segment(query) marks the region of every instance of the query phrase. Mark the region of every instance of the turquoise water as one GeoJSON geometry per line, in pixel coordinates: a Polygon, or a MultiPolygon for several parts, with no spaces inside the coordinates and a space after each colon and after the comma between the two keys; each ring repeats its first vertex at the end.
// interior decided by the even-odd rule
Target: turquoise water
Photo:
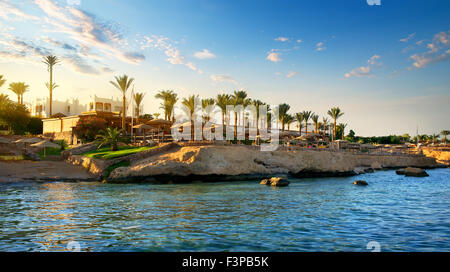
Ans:
{"type": "Polygon", "coordinates": [[[355,177],[294,180],[289,188],[270,188],[254,182],[244,182],[174,185],[106,185],[98,183],[20,183],[0,184],[0,251],[64,251],[70,241],[79,243],[81,251],[359,251],[366,252],[368,242],[378,242],[382,251],[450,251],[450,169],[429,170],[430,178],[409,178],[396,175],[394,171],[378,172],[357,177],[369,181],[369,187],[359,187],[352,185],[355,177]]]}

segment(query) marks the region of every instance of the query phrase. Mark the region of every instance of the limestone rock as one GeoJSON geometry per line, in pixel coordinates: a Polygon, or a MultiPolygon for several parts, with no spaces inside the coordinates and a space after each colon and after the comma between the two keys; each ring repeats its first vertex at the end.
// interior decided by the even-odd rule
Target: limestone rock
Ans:
{"type": "Polygon", "coordinates": [[[277,178],[271,178],[270,181],[270,185],[274,187],[286,187],[290,185],[290,182],[285,178],[279,177],[275,177],[277,178]]]}
{"type": "Polygon", "coordinates": [[[427,177],[429,176],[427,172],[425,170],[418,168],[414,168],[410,167],[405,169],[405,175],[408,177],[427,177]]]}
{"type": "Polygon", "coordinates": [[[383,167],[382,166],[380,162],[374,162],[371,164],[371,168],[375,170],[382,170],[383,167]]]}
{"type": "Polygon", "coordinates": [[[359,186],[367,186],[369,185],[366,181],[360,180],[356,181],[352,184],[359,186]]]}
{"type": "Polygon", "coordinates": [[[405,169],[399,169],[401,170],[397,170],[396,173],[398,175],[405,175],[405,169]]]}
{"type": "Polygon", "coordinates": [[[269,179],[265,179],[263,180],[262,180],[260,184],[263,185],[270,185],[270,180],[269,179]]]}

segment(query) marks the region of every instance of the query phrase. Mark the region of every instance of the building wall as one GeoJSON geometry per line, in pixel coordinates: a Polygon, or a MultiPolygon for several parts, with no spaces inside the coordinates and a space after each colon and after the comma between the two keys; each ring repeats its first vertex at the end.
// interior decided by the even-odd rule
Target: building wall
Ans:
{"type": "Polygon", "coordinates": [[[73,116],[71,117],[47,119],[43,119],[43,134],[51,133],[72,132],[72,128],[76,126],[77,123],[80,118],[77,116],[73,116]]]}
{"type": "MultiPolygon", "coordinates": [[[[64,101],[53,100],[52,107],[52,114],[62,113],[67,116],[79,115],[83,112],[87,112],[87,106],[80,103],[78,99],[72,99],[64,101]]],[[[30,106],[32,115],[43,118],[49,118],[50,116],[49,109],[50,111],[49,101],[48,97],[43,99],[37,98],[30,106]]]]}

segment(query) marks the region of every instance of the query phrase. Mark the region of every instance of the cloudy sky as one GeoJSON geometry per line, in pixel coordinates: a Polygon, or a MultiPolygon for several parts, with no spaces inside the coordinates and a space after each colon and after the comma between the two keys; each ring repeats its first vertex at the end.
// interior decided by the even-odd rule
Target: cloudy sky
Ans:
{"type": "MultiPolygon", "coordinates": [[[[369,6],[366,0],[320,1],[192,0],[139,1],[135,0],[0,0],[0,72],[9,82],[24,81],[32,87],[25,100],[48,96],[45,84],[48,80],[48,74],[41,58],[49,53],[59,56],[62,62],[55,70],[55,80],[60,87],[54,94],[55,99],[64,100],[74,97],[86,103],[92,94],[104,97],[121,96],[109,82],[115,75],[127,74],[135,78],[136,91],[146,92],[145,111],[151,114],[160,111],[159,102],[154,99],[157,90],[174,89],[182,98],[194,93],[204,97],[214,97],[219,93],[242,89],[247,90],[250,96],[274,105],[285,101],[291,105],[292,113],[304,110],[311,110],[323,116],[331,106],[340,106],[346,114],[342,120],[359,135],[366,136],[409,133],[415,135],[417,126],[421,133],[436,133],[450,127],[450,1],[407,1],[381,0],[381,6],[369,6]]],[[[0,91],[12,95],[7,89],[6,84],[0,91]]]]}

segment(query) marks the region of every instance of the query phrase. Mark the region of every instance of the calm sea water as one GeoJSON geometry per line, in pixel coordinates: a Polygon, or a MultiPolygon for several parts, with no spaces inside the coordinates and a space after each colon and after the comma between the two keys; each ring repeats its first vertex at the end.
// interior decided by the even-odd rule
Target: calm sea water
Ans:
{"type": "Polygon", "coordinates": [[[363,251],[367,251],[367,244],[373,241],[379,243],[382,251],[450,251],[450,169],[429,170],[430,178],[408,178],[396,175],[394,171],[379,172],[358,177],[371,183],[369,187],[359,187],[351,185],[355,178],[334,178],[294,180],[290,187],[277,189],[259,185],[258,181],[248,182],[172,185],[106,185],[98,183],[28,183],[0,184],[0,251],[64,251],[71,240],[79,244],[81,251],[363,251]]]}

